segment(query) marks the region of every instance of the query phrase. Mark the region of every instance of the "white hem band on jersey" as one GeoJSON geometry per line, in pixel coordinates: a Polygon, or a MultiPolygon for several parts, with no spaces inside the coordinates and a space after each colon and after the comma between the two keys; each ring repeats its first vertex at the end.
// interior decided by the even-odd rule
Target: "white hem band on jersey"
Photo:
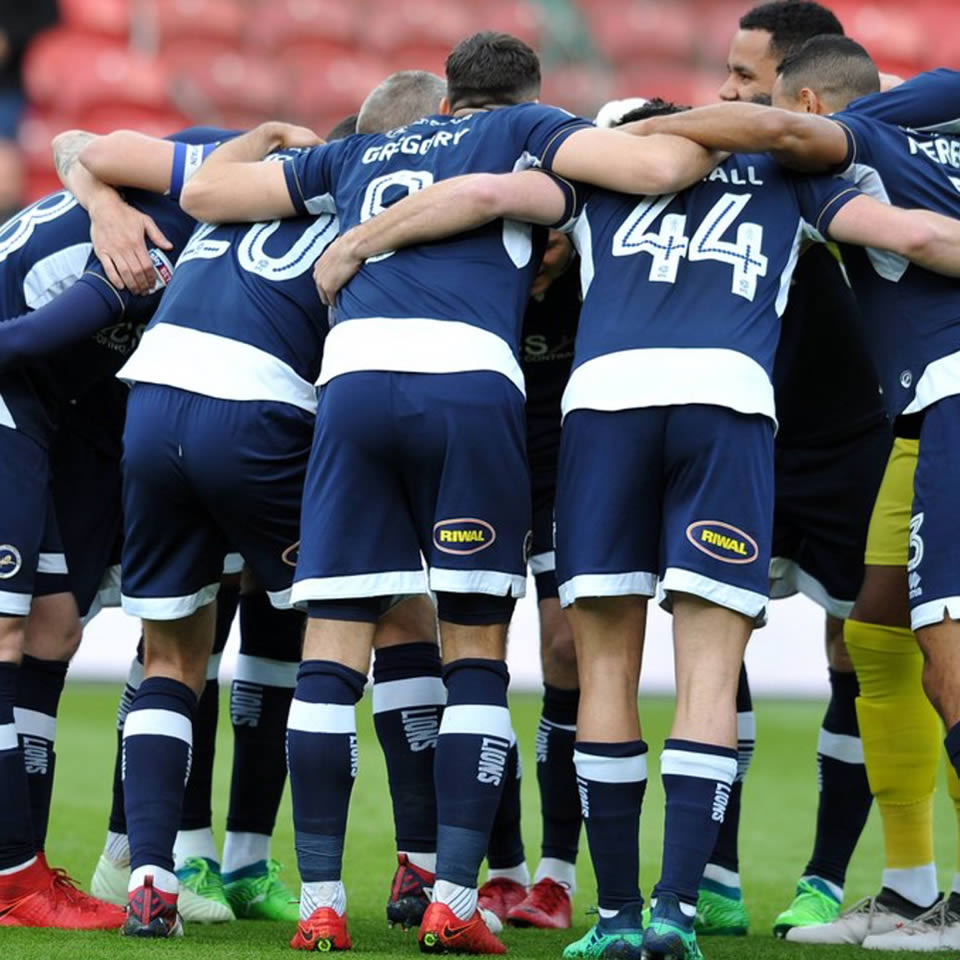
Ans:
{"type": "Polygon", "coordinates": [[[960,620],[960,596],[953,596],[925,602],[916,606],[911,609],[911,629],[915,631],[923,627],[938,624],[943,621],[945,616],[952,620],[960,620]]]}
{"type": "Polygon", "coordinates": [[[242,573],[244,563],[244,557],[239,553],[229,553],[224,557],[222,575],[233,575],[242,573]]]}
{"type": "Polygon", "coordinates": [[[288,403],[315,415],[317,402],[315,387],[299,376],[293,368],[274,355],[253,345],[221,336],[168,323],[159,323],[145,332],[138,348],[117,374],[118,378],[131,383],[148,383],[176,388],[216,399],[235,401],[263,401],[288,403]]]}
{"type": "Polygon", "coordinates": [[[636,595],[650,598],[657,594],[657,574],[639,571],[607,574],[587,574],[577,575],[558,585],[559,598],[562,606],[567,607],[580,598],[595,597],[614,597],[636,595]]]}
{"type": "Polygon", "coordinates": [[[673,567],[668,567],[660,583],[661,597],[660,604],[668,612],[672,610],[671,592],[680,592],[694,595],[722,607],[755,619],[760,627],[769,600],[766,595],[728,584],[689,570],[673,567]]]}
{"type": "Polygon", "coordinates": [[[555,551],[551,551],[533,555],[529,558],[529,567],[530,571],[534,576],[545,573],[554,572],[556,568],[555,551]]]}
{"type": "Polygon", "coordinates": [[[294,582],[291,593],[291,601],[294,607],[301,607],[308,602],[336,599],[357,599],[382,596],[388,597],[400,594],[421,594],[427,591],[426,573],[422,569],[414,571],[401,571],[361,574],[332,577],[311,577],[294,582]]]}
{"type": "Polygon", "coordinates": [[[11,616],[26,617],[30,612],[32,601],[32,595],[5,591],[0,591],[0,614],[11,616]]]}
{"type": "Polygon", "coordinates": [[[854,602],[841,600],[830,595],[822,583],[803,569],[792,558],[772,557],[769,572],[770,584],[770,599],[783,599],[794,595],[799,592],[818,605],[828,614],[839,619],[847,619],[853,610],[854,602]]]}
{"type": "Polygon", "coordinates": [[[191,615],[216,599],[221,584],[217,582],[206,586],[190,595],[177,597],[155,597],[151,598],[133,597],[121,593],[121,605],[126,614],[144,619],[167,621],[181,619],[191,615]]]}
{"type": "Polygon", "coordinates": [[[590,359],[574,369],[564,392],[561,404],[564,417],[577,408],[605,411],[697,404],[720,406],[742,414],[766,416],[777,426],[773,386],[764,368],[750,357],[738,351],[719,348],[640,348],[614,352],[590,359]]]}
{"type": "Polygon", "coordinates": [[[377,371],[439,374],[490,371],[502,374],[525,396],[525,384],[522,370],[509,344],[496,334],[460,321],[420,318],[392,318],[373,317],[352,319],[336,324],[326,337],[320,376],[317,383],[321,386],[338,376],[349,373],[377,371]]]}
{"type": "Polygon", "coordinates": [[[916,413],[949,396],[960,394],[960,350],[933,361],[927,365],[916,384],[914,400],[903,410],[903,416],[916,413]]]}

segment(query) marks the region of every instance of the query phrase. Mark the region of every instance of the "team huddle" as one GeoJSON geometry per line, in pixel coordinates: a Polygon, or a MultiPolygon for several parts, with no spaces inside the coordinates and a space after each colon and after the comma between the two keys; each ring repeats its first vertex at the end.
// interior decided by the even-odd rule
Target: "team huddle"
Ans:
{"type": "Polygon", "coordinates": [[[52,145],[65,190],[38,201],[0,228],[0,466],[7,494],[0,512],[0,886],[0,925],[108,929],[147,939],[179,936],[187,923],[263,917],[291,922],[293,949],[350,950],[342,869],[348,810],[358,764],[356,710],[371,670],[374,724],[387,764],[398,860],[386,910],[389,922],[418,928],[423,953],[502,954],[502,925],[569,928],[581,825],[596,876],[598,919],[563,956],[697,960],[698,936],[747,934],[736,843],[755,726],[743,653],[771,598],[803,592],[824,609],[831,694],[818,745],[820,787],[814,851],[773,933],[789,941],[914,950],[960,947],[960,875],[946,900],[936,890],[931,806],[943,727],[952,768],[960,769],[960,551],[954,504],[960,418],[960,73],[939,69],[904,82],[885,76],[824,6],[791,0],[758,6],[740,20],[719,105],[689,110],[657,99],[611,102],[593,122],[541,103],[538,55],[509,34],[477,33],[453,49],[443,78],[415,70],[392,75],[328,136],[276,121],[246,132],[191,127],[162,141],[130,132],[61,134],[52,145]],[[57,704],[84,622],[117,601],[144,629],[120,704],[110,829],[87,896],[43,855],[52,794],[57,704]],[[636,706],[647,605],[653,597],[673,615],[677,689],[674,722],[659,758],[666,806],[661,876],[646,904],[639,888],[638,832],[649,761],[636,706]],[[531,877],[520,836],[520,762],[507,703],[506,631],[530,571],[536,577],[545,697],[535,747],[544,826],[541,860],[531,877]],[[219,657],[238,608],[242,643],[230,698],[236,748],[223,858],[212,840],[210,805],[219,657]],[[880,891],[842,912],[846,869],[876,797],[887,856],[880,891]],[[284,887],[269,845],[289,771],[300,896],[284,887]]]}

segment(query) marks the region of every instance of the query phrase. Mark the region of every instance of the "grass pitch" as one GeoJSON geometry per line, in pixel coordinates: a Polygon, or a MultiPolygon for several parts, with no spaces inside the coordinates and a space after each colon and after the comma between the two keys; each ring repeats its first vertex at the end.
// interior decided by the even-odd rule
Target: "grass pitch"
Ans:
{"type": "MultiPolygon", "coordinates": [[[[746,785],[741,843],[741,868],[753,934],[741,939],[701,939],[707,960],[752,960],[760,958],[848,960],[865,956],[859,948],[805,947],[774,941],[769,932],[774,916],[786,906],[811,850],[816,800],[815,749],[823,705],[810,702],[761,701],[757,704],[758,750],[746,785]]],[[[68,867],[86,889],[105,836],[115,738],[113,721],[120,687],[71,684],[64,697],[59,721],[57,779],[48,849],[51,863],[68,867]]],[[[385,923],[384,907],[394,863],[391,810],[386,788],[384,764],[373,731],[368,696],[359,711],[360,771],[352,799],[345,869],[354,952],[385,957],[419,957],[414,931],[390,930],[385,923]]],[[[0,960],[82,960],[119,957],[171,956],[183,960],[246,960],[250,958],[292,956],[287,945],[293,931],[283,924],[244,921],[215,927],[190,925],[183,940],[158,943],[125,941],[115,934],[0,929],[0,960]]],[[[583,836],[573,930],[556,932],[506,930],[503,939],[517,958],[559,958],[562,948],[590,925],[584,910],[594,902],[595,887],[583,836]]],[[[535,696],[519,695],[512,698],[514,722],[522,746],[524,763],[524,830],[531,870],[535,867],[539,845],[539,803],[532,750],[540,703],[535,696]]],[[[645,894],[657,879],[662,827],[662,791],[655,773],[647,791],[641,835],[641,880],[645,894]]],[[[848,902],[876,890],[882,865],[880,832],[873,814],[847,877],[848,902]]],[[[232,736],[226,696],[222,696],[214,797],[214,826],[221,840],[228,795],[232,736]]],[[[952,806],[941,788],[937,805],[937,848],[943,887],[951,886],[957,843],[952,806]]],[[[654,762],[669,726],[671,707],[666,700],[650,700],[643,705],[645,732],[654,762]]],[[[286,864],[286,881],[297,888],[288,797],[284,799],[274,843],[274,855],[286,864]]]]}

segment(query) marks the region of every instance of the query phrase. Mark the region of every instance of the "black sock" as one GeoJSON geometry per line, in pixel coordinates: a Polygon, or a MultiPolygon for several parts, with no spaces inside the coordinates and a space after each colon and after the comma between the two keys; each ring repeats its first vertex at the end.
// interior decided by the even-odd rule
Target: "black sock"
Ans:
{"type": "Polygon", "coordinates": [[[123,733],[124,724],[134,698],[143,678],[143,640],[141,636],[138,646],[137,654],[131,662],[126,683],[118,705],[116,717],[116,730],[117,742],[113,776],[112,801],[109,823],[109,830],[114,833],[126,835],[127,827],[124,806],[124,795],[122,771],[123,733]]]}
{"type": "Polygon", "coordinates": [[[539,786],[543,831],[541,854],[543,858],[552,858],[576,863],[582,818],[573,757],[580,690],[565,690],[545,685],[542,713],[536,740],[537,777],[539,786]]]}
{"type": "Polygon", "coordinates": [[[817,756],[820,786],[815,844],[813,854],[804,872],[806,876],[814,875],[843,887],[847,868],[867,819],[872,801],[872,797],[866,773],[855,705],[859,689],[856,673],[843,673],[830,669],[831,696],[820,733],[817,756]]]}
{"type": "Polygon", "coordinates": [[[521,796],[522,770],[517,743],[514,734],[514,741],[508,751],[505,769],[503,791],[491,831],[487,854],[488,867],[492,870],[508,869],[519,866],[525,862],[525,854],[521,829],[521,796]]]}
{"type": "Polygon", "coordinates": [[[30,811],[30,796],[22,749],[18,739],[14,718],[14,706],[19,668],[17,664],[9,662],[0,662],[0,781],[3,785],[4,816],[0,818],[0,870],[13,868],[28,862],[36,853],[30,811]]]}

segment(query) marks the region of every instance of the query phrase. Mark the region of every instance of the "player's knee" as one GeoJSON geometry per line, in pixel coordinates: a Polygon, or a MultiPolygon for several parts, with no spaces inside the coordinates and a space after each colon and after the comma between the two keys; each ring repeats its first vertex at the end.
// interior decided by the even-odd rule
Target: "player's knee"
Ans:
{"type": "Polygon", "coordinates": [[[844,621],[829,615],[827,619],[826,645],[828,664],[832,670],[842,673],[854,673],[854,665],[852,661],[844,639],[844,621]]]}
{"type": "Polygon", "coordinates": [[[558,599],[540,601],[541,639],[541,654],[543,674],[545,683],[565,689],[574,689],[578,682],[577,659],[573,631],[569,621],[562,609],[558,599]]]}
{"type": "Polygon", "coordinates": [[[24,626],[26,620],[22,617],[1,615],[0,620],[0,662],[8,662],[19,663],[22,657],[24,645],[25,631],[24,626]]]}
{"type": "Polygon", "coordinates": [[[23,648],[25,652],[38,659],[56,661],[69,661],[77,651],[82,638],[82,629],[73,595],[67,592],[34,598],[30,614],[26,620],[23,648]]]}
{"type": "Polygon", "coordinates": [[[896,566],[876,566],[868,565],[865,569],[864,579],[850,618],[863,623],[884,625],[894,627],[910,627],[910,620],[906,568],[896,566]]]}
{"type": "Polygon", "coordinates": [[[384,614],[378,623],[374,643],[375,649],[380,649],[414,643],[437,643],[437,613],[433,603],[428,595],[422,594],[403,598],[384,614]]]}

